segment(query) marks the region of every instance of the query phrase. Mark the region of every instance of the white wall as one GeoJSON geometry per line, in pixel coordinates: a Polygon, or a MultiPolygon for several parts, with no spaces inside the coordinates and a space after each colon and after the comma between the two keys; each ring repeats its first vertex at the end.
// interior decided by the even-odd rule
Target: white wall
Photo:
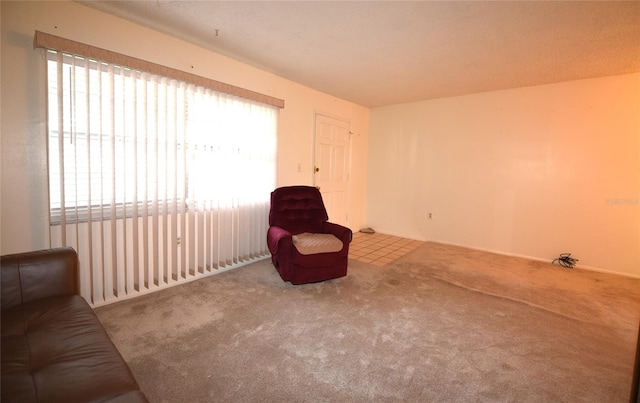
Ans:
{"type": "Polygon", "coordinates": [[[319,92],[147,28],[79,4],[67,1],[55,2],[15,2],[1,1],[2,33],[1,64],[2,111],[1,122],[0,253],[6,254],[48,247],[48,222],[46,152],[45,78],[43,50],[33,50],[33,36],[36,29],[41,31],[143,59],[276,97],[285,100],[285,107],[280,114],[278,158],[278,185],[313,184],[313,141],[315,113],[321,113],[349,121],[353,132],[358,133],[352,137],[352,164],[349,211],[349,226],[353,229],[361,228],[365,224],[367,145],[368,137],[369,109],[319,92]],[[297,172],[299,162],[302,172],[297,172]]]}
{"type": "Polygon", "coordinates": [[[371,110],[367,199],[367,224],[378,231],[424,240],[431,240],[551,261],[563,252],[571,252],[581,266],[640,277],[640,73],[485,93],[378,108],[371,110]]]}

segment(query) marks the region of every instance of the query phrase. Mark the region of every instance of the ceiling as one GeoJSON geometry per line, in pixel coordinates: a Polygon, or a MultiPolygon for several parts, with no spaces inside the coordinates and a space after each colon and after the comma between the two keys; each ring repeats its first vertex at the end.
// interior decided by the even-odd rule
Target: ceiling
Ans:
{"type": "Polygon", "coordinates": [[[640,72],[640,1],[626,2],[599,1],[593,2],[506,1],[502,2],[468,1],[292,1],[176,1],[170,0],[92,1],[79,2],[169,34],[331,95],[369,107],[374,107],[495,90],[560,82],[579,79],[640,72]]]}

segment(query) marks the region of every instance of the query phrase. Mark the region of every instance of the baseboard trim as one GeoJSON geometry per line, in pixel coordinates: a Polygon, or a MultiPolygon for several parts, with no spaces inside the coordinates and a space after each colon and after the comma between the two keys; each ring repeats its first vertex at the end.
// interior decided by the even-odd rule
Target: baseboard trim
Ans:
{"type": "MultiPolygon", "coordinates": [[[[491,249],[478,247],[455,243],[428,239],[417,239],[421,241],[437,243],[445,245],[455,246],[480,251],[492,253],[500,255],[522,258],[541,262],[552,263],[549,259],[513,253],[491,249]]],[[[574,268],[590,271],[616,275],[636,279],[640,279],[640,275],[631,274],[631,273],[620,272],[608,269],[584,265],[577,264],[574,268]]],[[[382,233],[400,237],[406,237],[406,236],[384,232],[382,233]]]]}

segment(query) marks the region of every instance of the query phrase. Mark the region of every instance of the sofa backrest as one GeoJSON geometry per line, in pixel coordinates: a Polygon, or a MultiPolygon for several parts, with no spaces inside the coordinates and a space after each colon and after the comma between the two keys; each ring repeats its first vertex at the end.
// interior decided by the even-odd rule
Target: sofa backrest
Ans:
{"type": "Polygon", "coordinates": [[[323,224],[329,219],[320,192],[317,188],[309,186],[290,186],[278,188],[271,193],[271,205],[269,217],[269,222],[270,226],[277,226],[286,230],[295,235],[304,232],[322,232],[323,224]]]}
{"type": "Polygon", "coordinates": [[[75,250],[69,247],[7,255],[0,257],[0,294],[2,310],[47,297],[63,295],[73,295],[78,293],[78,259],[75,250]]]}

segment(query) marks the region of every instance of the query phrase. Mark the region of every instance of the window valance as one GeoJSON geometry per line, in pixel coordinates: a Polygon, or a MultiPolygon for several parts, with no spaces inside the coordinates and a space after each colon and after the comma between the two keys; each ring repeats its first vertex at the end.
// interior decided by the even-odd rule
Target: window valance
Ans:
{"type": "Polygon", "coordinates": [[[91,59],[117,64],[121,66],[182,81],[225,93],[274,106],[284,109],[284,100],[214,80],[151,62],[96,47],[39,31],[35,31],[34,42],[34,47],[49,49],[81,56],[91,59]]]}

